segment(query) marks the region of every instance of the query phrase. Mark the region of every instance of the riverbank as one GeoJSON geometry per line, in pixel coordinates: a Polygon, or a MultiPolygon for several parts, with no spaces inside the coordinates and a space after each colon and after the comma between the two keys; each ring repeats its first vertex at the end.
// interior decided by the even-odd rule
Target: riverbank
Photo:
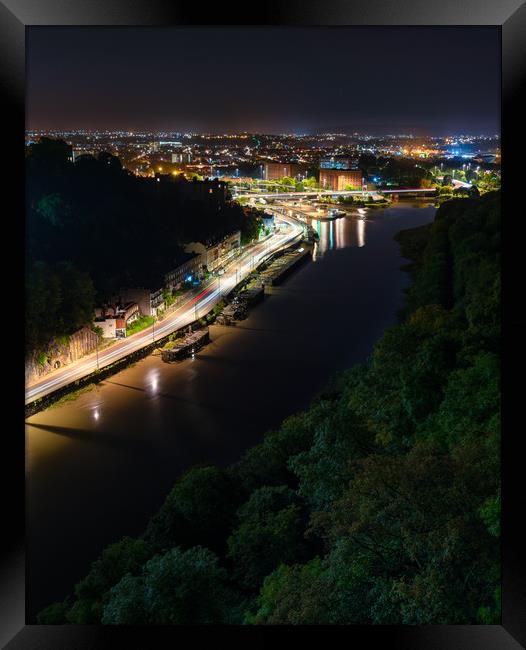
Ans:
{"type": "MultiPolygon", "coordinates": [[[[115,362],[91,373],[63,387],[25,405],[25,418],[29,417],[51,406],[57,402],[75,400],[77,396],[83,394],[85,388],[98,384],[105,379],[117,373],[149,355],[156,350],[164,348],[190,328],[203,327],[212,324],[222,310],[215,304],[206,314],[183,328],[178,329],[129,354],[115,362]]],[[[288,255],[287,251],[294,251],[298,246],[294,246],[290,248],[273,254],[263,261],[247,276],[231,289],[229,293],[230,299],[238,295],[248,285],[259,279],[263,285],[269,277],[271,282],[273,277],[275,282],[280,282],[292,271],[299,260],[295,258],[284,268],[275,268],[276,260],[288,255]]],[[[302,261],[312,250],[307,243],[300,256],[302,261]]]]}
{"type": "Polygon", "coordinates": [[[261,442],[265,431],[274,430],[289,415],[307,407],[313,395],[323,389],[334,373],[366,359],[383,330],[396,322],[396,312],[403,303],[408,277],[399,269],[405,262],[393,237],[400,230],[428,223],[433,220],[434,208],[404,206],[374,213],[366,222],[345,217],[319,232],[324,253],[313,262],[302,266],[234,328],[211,325],[211,343],[196,356],[174,364],[164,364],[157,354],[148,356],[98,384],[97,390],[81,395],[75,402],[40,412],[26,420],[28,459],[27,497],[28,615],[32,617],[49,602],[62,599],[88,570],[93,559],[108,544],[126,535],[139,536],[179,476],[196,463],[211,462],[223,468],[239,459],[245,450],[261,442]],[[337,331],[345,331],[345,339],[337,347],[326,342],[337,331]]]}

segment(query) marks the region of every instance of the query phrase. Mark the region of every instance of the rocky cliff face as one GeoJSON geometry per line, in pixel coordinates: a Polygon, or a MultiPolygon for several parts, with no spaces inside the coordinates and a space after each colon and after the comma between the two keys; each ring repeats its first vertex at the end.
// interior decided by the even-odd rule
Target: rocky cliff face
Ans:
{"type": "Polygon", "coordinates": [[[26,359],[25,370],[25,379],[27,385],[41,379],[53,371],[53,370],[72,363],[87,354],[94,351],[96,348],[98,336],[86,326],[76,332],[66,339],[62,340],[54,340],[48,347],[45,353],[38,355],[34,353],[26,359]]]}

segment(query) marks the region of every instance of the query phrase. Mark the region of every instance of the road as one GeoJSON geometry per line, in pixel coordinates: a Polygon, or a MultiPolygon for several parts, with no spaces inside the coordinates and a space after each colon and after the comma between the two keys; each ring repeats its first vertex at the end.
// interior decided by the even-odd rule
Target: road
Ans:
{"type": "Polygon", "coordinates": [[[40,381],[26,386],[25,403],[30,403],[83,377],[114,362],[191,323],[211,310],[215,304],[258,265],[264,258],[299,239],[303,232],[303,226],[294,219],[286,215],[280,215],[276,217],[286,228],[275,233],[259,243],[246,247],[239,256],[230,262],[223,275],[210,281],[207,285],[201,287],[191,298],[169,315],[149,328],[115,343],[98,353],[93,353],[84,357],[69,365],[55,371],[40,381]]]}

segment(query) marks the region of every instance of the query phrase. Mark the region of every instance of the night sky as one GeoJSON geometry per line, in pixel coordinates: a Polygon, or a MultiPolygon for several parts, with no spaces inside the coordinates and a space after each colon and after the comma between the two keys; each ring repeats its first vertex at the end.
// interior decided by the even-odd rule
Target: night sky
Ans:
{"type": "Polygon", "coordinates": [[[210,132],[313,133],[317,132],[406,133],[441,135],[450,133],[493,134],[500,132],[500,29],[488,27],[429,28],[319,27],[111,27],[107,28],[33,27],[27,31],[27,129],[114,129],[210,132]]]}

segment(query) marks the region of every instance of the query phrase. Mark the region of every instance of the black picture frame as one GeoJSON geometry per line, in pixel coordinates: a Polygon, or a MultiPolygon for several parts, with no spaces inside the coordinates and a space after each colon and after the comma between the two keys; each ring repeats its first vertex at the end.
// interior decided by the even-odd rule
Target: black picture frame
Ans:
{"type": "MultiPolygon", "coordinates": [[[[526,84],[526,3],[522,0],[474,0],[430,2],[419,0],[371,0],[362,2],[301,0],[260,3],[235,9],[233,4],[216,4],[210,8],[197,4],[158,0],[3,0],[0,4],[0,78],[5,148],[2,156],[8,165],[6,185],[16,198],[11,220],[19,225],[9,249],[19,251],[16,273],[22,279],[23,239],[25,28],[34,25],[279,25],[431,25],[500,26],[502,38],[502,125],[504,229],[509,248],[504,262],[505,385],[504,396],[502,464],[502,624],[485,626],[438,626],[416,627],[366,626],[294,628],[251,627],[227,628],[129,628],[94,626],[49,626],[25,625],[24,580],[24,438],[17,405],[23,408],[23,378],[14,371],[9,385],[14,398],[6,402],[15,416],[13,425],[4,429],[3,474],[7,486],[2,492],[6,505],[11,504],[11,513],[4,507],[3,553],[0,564],[0,644],[11,650],[34,648],[70,649],[127,647],[136,648],[173,647],[188,634],[194,647],[227,642],[229,646],[259,646],[274,642],[275,633],[284,637],[285,642],[298,643],[298,636],[307,633],[310,641],[326,644],[336,631],[344,634],[344,644],[361,649],[375,643],[380,648],[454,650],[514,650],[526,644],[526,593],[524,571],[525,534],[521,531],[526,504],[522,482],[520,447],[521,424],[513,425],[513,415],[520,415],[520,385],[510,378],[525,365],[521,335],[525,331],[516,298],[521,295],[521,256],[510,241],[521,241],[516,232],[520,209],[513,206],[513,192],[521,187],[521,164],[512,162],[513,153],[524,154],[524,88],[526,84]]],[[[23,350],[23,326],[19,328],[11,348],[23,350]]],[[[3,271],[6,282],[14,282],[15,269],[11,266],[3,271]]],[[[19,313],[23,313],[23,288],[9,287],[22,300],[19,313]]],[[[18,358],[12,367],[23,367],[18,358]]]]}

